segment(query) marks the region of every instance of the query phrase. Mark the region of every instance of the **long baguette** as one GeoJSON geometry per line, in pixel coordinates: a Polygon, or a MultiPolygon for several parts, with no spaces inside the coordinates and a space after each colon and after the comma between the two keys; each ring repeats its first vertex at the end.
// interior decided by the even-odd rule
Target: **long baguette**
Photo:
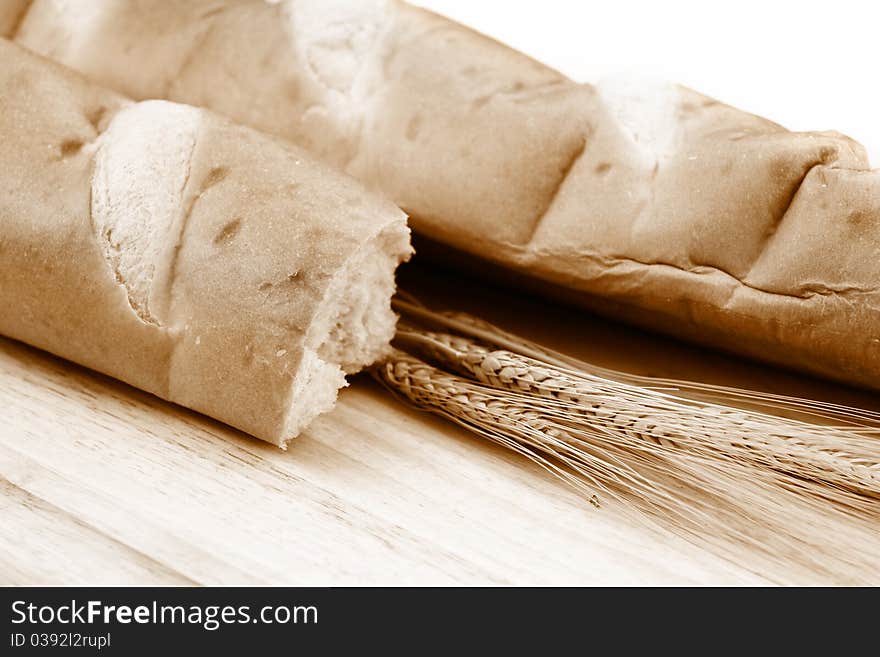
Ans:
{"type": "Polygon", "coordinates": [[[404,213],[290,145],[234,124],[205,110],[158,100],[133,103],[0,38],[0,133],[5,137],[0,160],[0,332],[112,376],[164,398],[202,412],[282,447],[315,417],[332,406],[346,373],[357,371],[386,353],[396,319],[390,308],[395,266],[411,252],[404,213]]]}
{"type": "Polygon", "coordinates": [[[580,85],[528,58],[448,20],[400,2],[352,0],[319,1],[195,0],[190,2],[91,0],[86,5],[54,0],[36,0],[17,30],[18,41],[136,97],[163,97],[204,106],[292,140],[386,194],[411,215],[413,228],[423,236],[546,284],[572,301],[680,336],[858,384],[880,388],[880,172],[871,171],[861,146],[836,133],[796,133],[678,86],[580,85]]]}

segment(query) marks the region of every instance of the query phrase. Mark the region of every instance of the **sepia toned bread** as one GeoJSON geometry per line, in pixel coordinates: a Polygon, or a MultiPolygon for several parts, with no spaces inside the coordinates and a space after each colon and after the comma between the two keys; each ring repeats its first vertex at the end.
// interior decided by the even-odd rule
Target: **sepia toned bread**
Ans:
{"type": "Polygon", "coordinates": [[[288,138],[382,192],[410,214],[413,230],[433,241],[504,268],[578,304],[681,337],[858,384],[880,388],[880,172],[872,171],[861,146],[837,133],[795,133],[679,86],[620,79],[593,86],[578,84],[523,55],[451,21],[401,2],[372,0],[196,0],[189,2],[94,0],[87,9],[61,0],[35,0],[15,32],[18,42],[82,71],[93,79],[138,98],[161,97],[211,108],[244,123],[288,138]]]}
{"type": "Polygon", "coordinates": [[[347,373],[355,372],[386,354],[396,321],[390,307],[396,265],[411,252],[404,213],[292,146],[198,108],[162,101],[133,102],[96,86],[73,73],[0,38],[0,133],[5,137],[0,162],[0,333],[56,354],[213,417],[281,446],[332,405],[347,373]]]}

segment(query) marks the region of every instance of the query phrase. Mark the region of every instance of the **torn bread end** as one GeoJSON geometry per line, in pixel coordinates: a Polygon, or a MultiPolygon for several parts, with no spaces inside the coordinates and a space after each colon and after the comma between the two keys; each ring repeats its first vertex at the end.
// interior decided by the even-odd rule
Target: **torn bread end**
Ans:
{"type": "Polygon", "coordinates": [[[334,406],[339,389],[348,386],[344,375],[355,373],[387,355],[395,329],[397,317],[391,308],[391,299],[395,290],[395,269],[411,256],[410,232],[405,223],[405,216],[401,214],[355,252],[335,277],[309,329],[305,348],[298,372],[291,389],[289,408],[278,444],[283,448],[314,419],[334,406]]]}

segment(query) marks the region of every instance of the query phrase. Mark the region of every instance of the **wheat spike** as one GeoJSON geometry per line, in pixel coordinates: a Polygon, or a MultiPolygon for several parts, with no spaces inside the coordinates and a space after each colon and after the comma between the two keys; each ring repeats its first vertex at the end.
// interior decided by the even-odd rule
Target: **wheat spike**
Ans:
{"type": "Polygon", "coordinates": [[[719,402],[724,406],[732,405],[780,411],[792,411],[810,420],[839,422],[854,432],[880,437],[880,412],[821,401],[712,384],[658,377],[638,375],[606,368],[582,361],[506,331],[480,318],[461,312],[435,312],[426,308],[411,296],[405,294],[393,300],[394,307],[408,317],[426,322],[427,326],[440,327],[531,357],[549,364],[633,384],[644,388],[665,391],[696,400],[719,402]]]}
{"type": "Polygon", "coordinates": [[[396,350],[386,362],[373,369],[373,376],[411,405],[443,416],[473,432],[529,458],[579,490],[597,507],[606,495],[692,541],[710,544],[735,561],[742,558],[744,546],[778,572],[798,573],[796,581],[861,583],[880,581],[880,546],[874,537],[880,521],[880,418],[868,411],[728,388],[628,375],[590,366],[526,341],[469,315],[435,313],[405,300],[397,300],[396,307],[405,314],[394,343],[407,352],[396,350]],[[767,409],[795,410],[802,416],[834,420],[837,424],[824,426],[763,412],[767,409]],[[746,405],[727,405],[729,399],[746,405]]]}
{"type": "Polygon", "coordinates": [[[829,427],[818,427],[761,413],[678,399],[667,393],[568,369],[550,367],[540,361],[505,350],[493,349],[462,336],[402,328],[397,338],[446,366],[485,384],[547,398],[548,403],[561,404],[591,423],[616,429],[659,444],[717,458],[722,456],[778,469],[809,481],[819,481],[866,496],[880,498],[880,441],[829,427]]]}

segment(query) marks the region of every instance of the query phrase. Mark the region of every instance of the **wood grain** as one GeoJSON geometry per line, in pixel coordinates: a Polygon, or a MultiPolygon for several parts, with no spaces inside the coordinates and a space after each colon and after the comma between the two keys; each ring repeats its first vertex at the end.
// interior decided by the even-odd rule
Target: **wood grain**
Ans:
{"type": "MultiPolygon", "coordinates": [[[[433,417],[408,410],[365,376],[355,377],[334,411],[321,418],[285,452],[211,420],[17,342],[0,340],[0,584],[289,584],[300,585],[433,584],[756,584],[779,581],[774,573],[753,572],[746,559],[737,566],[668,534],[628,520],[612,503],[596,509],[537,467],[433,417]]],[[[657,369],[656,353],[688,349],[564,309],[470,284],[459,304],[491,303],[490,318],[577,352],[567,341],[573,326],[606,354],[631,352],[633,340],[655,355],[646,369],[657,369]],[[556,312],[574,318],[544,335],[556,312]],[[504,314],[518,310],[519,326],[504,314]]],[[[403,278],[430,298],[457,286],[413,269],[403,278]]],[[[695,351],[702,363],[726,357],[695,351]]],[[[766,378],[792,376],[756,368],[766,378]]],[[[861,395],[856,391],[836,390],[837,398],[861,395]]],[[[687,357],[673,359],[687,370],[687,357]]]]}

